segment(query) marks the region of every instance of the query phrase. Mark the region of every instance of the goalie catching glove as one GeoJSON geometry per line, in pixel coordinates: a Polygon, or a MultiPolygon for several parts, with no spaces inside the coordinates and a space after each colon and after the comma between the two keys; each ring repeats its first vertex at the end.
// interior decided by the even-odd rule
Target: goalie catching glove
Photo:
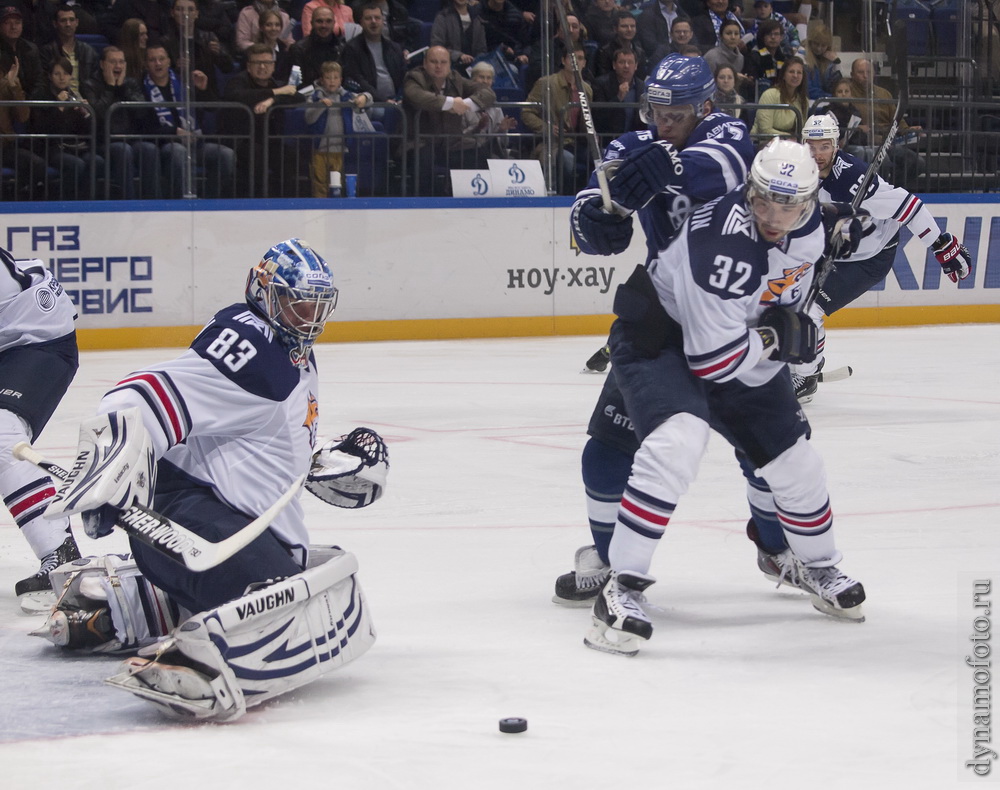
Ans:
{"type": "Polygon", "coordinates": [[[374,503],[384,492],[389,465],[387,447],[381,437],[370,429],[359,426],[344,437],[327,442],[313,456],[312,465],[305,484],[306,489],[327,503],[344,508],[360,508],[374,503]]]}

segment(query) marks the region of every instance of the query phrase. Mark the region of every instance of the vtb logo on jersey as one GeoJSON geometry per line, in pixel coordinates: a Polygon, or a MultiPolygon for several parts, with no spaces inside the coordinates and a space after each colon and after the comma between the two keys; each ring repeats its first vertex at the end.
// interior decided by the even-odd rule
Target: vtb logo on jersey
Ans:
{"type": "Polygon", "coordinates": [[[760,304],[765,305],[790,304],[796,302],[800,294],[799,283],[807,275],[813,264],[808,261],[794,268],[784,269],[782,276],[767,280],[767,290],[761,295],[760,304]]]}
{"type": "Polygon", "coordinates": [[[306,416],[302,426],[308,430],[309,436],[310,447],[315,447],[318,428],[318,418],[319,414],[318,405],[318,401],[310,391],[308,398],[306,416]]]}

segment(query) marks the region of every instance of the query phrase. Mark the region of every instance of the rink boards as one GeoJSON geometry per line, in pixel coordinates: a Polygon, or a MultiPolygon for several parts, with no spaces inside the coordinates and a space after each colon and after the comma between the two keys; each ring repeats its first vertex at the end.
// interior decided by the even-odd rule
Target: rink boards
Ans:
{"type": "MultiPolygon", "coordinates": [[[[50,267],[78,305],[81,346],[89,348],[184,345],[220,306],[241,300],[248,268],[275,242],[296,236],[307,241],[332,264],[341,299],[325,341],[600,334],[607,330],[614,290],[646,256],[638,222],[631,248],[621,256],[603,257],[578,255],[569,235],[569,199],[358,200],[324,201],[193,201],[142,203],[46,204],[44,213],[7,203],[2,244],[20,258],[38,257],[50,267]]],[[[976,261],[974,276],[956,287],[942,275],[937,260],[904,230],[892,273],[884,283],[835,316],[831,326],[879,326],[940,323],[1000,322],[1000,200],[989,195],[925,196],[941,227],[959,235],[976,261]]]]}

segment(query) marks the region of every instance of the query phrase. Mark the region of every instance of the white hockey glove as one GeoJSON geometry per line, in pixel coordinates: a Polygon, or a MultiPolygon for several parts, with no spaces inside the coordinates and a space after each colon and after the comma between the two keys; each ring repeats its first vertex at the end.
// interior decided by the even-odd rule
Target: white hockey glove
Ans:
{"type": "Polygon", "coordinates": [[[60,484],[56,495],[45,511],[48,518],[81,513],[86,533],[94,539],[111,534],[118,512],[134,504],[148,506],[152,500],[156,468],[151,439],[142,422],[139,409],[135,407],[93,417],[81,423],[76,458],[65,481],[60,484]]]}
{"type": "Polygon", "coordinates": [[[384,492],[389,465],[387,446],[381,437],[370,429],[359,426],[344,437],[327,442],[313,456],[312,465],[305,484],[306,489],[327,503],[344,508],[360,508],[374,503],[384,492]]]}

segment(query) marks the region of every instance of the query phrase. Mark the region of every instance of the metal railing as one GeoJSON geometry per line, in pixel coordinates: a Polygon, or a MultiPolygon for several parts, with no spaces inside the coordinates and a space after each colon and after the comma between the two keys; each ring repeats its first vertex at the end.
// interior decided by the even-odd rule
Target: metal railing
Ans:
{"type": "MultiPolygon", "coordinates": [[[[167,199],[187,197],[296,198],[325,195],[330,168],[355,176],[358,197],[449,196],[451,168],[485,168],[487,158],[553,158],[550,194],[573,194],[587,182],[593,169],[584,134],[562,132],[554,136],[551,153],[545,153],[542,136],[527,130],[520,114],[529,107],[545,118],[539,105],[526,102],[501,103],[496,106],[518,122],[511,131],[433,136],[421,129],[419,116],[411,120],[398,104],[375,104],[369,112],[377,131],[345,133],[341,162],[318,156],[316,130],[305,123],[306,104],[277,106],[260,116],[240,103],[196,103],[189,108],[197,115],[202,132],[194,136],[156,133],[157,117],[150,102],[112,104],[101,129],[92,113],[87,135],[51,135],[31,131],[30,121],[17,123],[14,131],[0,135],[0,198],[5,201],[103,199],[167,199]],[[122,127],[143,129],[138,134],[110,131],[122,127]]],[[[910,113],[924,122],[920,136],[893,148],[881,172],[892,183],[920,192],[999,191],[1000,182],[1000,103],[985,101],[956,103],[945,99],[911,100],[910,113]]],[[[0,102],[0,114],[41,107],[61,102],[0,102]]],[[[719,108],[742,110],[745,119],[764,105],[749,103],[719,108]]],[[[614,103],[594,103],[594,111],[639,107],[614,103]]],[[[869,159],[874,150],[870,142],[849,150],[869,159]]],[[[620,134],[618,130],[599,130],[602,147],[620,134]]],[[[868,106],[895,105],[892,100],[873,100],[868,106]]],[[[573,106],[569,104],[557,113],[560,121],[573,106]]],[[[771,137],[757,134],[759,144],[771,137]]],[[[865,100],[828,100],[859,103],[865,100]]]]}

